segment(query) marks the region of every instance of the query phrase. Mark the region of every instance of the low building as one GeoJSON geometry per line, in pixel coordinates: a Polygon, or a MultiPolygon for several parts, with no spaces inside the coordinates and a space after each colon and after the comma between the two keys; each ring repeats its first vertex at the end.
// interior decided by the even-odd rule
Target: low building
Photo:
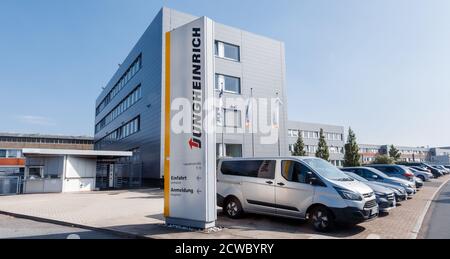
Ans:
{"type": "Polygon", "coordinates": [[[93,138],[82,136],[63,136],[51,135],[29,134],[0,133],[0,176],[5,175],[23,175],[25,166],[25,160],[22,153],[22,149],[27,148],[52,149],[62,149],[85,150],[93,150],[93,138]]]}
{"type": "Polygon", "coordinates": [[[445,165],[450,165],[450,148],[432,148],[431,151],[431,157],[430,162],[434,164],[445,165]]]}
{"type": "Polygon", "coordinates": [[[359,147],[360,152],[359,153],[361,157],[361,163],[364,164],[369,164],[374,162],[376,157],[382,153],[382,145],[361,144],[360,144],[359,147]]]}
{"type": "Polygon", "coordinates": [[[302,135],[305,145],[305,150],[309,156],[315,156],[318,148],[320,130],[323,129],[324,133],[330,152],[330,162],[337,166],[342,166],[344,160],[345,148],[344,127],[340,126],[321,124],[303,122],[295,121],[288,121],[288,137],[289,150],[291,154],[294,150],[294,146],[297,141],[299,136],[302,135]]]}
{"type": "Polygon", "coordinates": [[[132,157],[132,152],[104,151],[82,150],[44,149],[23,149],[22,152],[25,159],[25,166],[24,175],[22,183],[22,192],[26,194],[39,193],[83,192],[84,191],[92,191],[103,186],[105,188],[114,186],[115,177],[108,177],[104,179],[98,177],[98,172],[104,169],[112,172],[116,166],[116,161],[122,158],[132,157]]]}
{"type": "MultiPolygon", "coordinates": [[[[425,162],[430,161],[431,155],[429,148],[421,147],[394,146],[398,149],[401,155],[399,161],[404,162],[425,162]]],[[[374,162],[376,157],[380,155],[385,155],[389,154],[390,149],[391,145],[379,145],[363,144],[358,145],[360,149],[361,163],[364,164],[369,164],[374,162]]]]}

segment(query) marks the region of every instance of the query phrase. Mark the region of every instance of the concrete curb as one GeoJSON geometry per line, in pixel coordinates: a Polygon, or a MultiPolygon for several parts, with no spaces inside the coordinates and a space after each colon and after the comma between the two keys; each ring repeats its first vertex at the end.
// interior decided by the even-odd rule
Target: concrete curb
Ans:
{"type": "Polygon", "coordinates": [[[411,239],[417,239],[421,229],[422,229],[423,224],[426,217],[432,204],[436,198],[436,197],[441,191],[443,187],[447,185],[450,181],[450,179],[449,179],[444,182],[441,185],[436,191],[431,198],[427,203],[423,212],[419,218],[411,234],[410,240],[411,239]]]}
{"type": "Polygon", "coordinates": [[[137,239],[152,239],[152,238],[120,231],[104,228],[100,228],[94,227],[78,224],[70,223],[56,220],[48,219],[37,217],[32,216],[13,213],[8,212],[0,210],[0,214],[3,215],[21,219],[31,220],[33,221],[52,224],[68,227],[84,229],[93,231],[102,232],[102,233],[114,235],[119,237],[137,239]]]}

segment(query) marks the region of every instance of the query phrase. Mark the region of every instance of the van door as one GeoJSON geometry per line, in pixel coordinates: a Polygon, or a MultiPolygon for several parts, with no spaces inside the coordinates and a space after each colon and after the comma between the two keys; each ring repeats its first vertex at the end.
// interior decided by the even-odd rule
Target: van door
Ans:
{"type": "Polygon", "coordinates": [[[277,205],[277,214],[292,217],[304,218],[306,215],[306,211],[312,203],[314,199],[314,195],[315,187],[309,183],[309,173],[313,173],[311,169],[302,163],[292,160],[283,160],[281,163],[281,169],[277,175],[277,181],[275,189],[275,197],[277,205]]]}
{"type": "Polygon", "coordinates": [[[267,160],[263,161],[259,160],[249,161],[241,162],[245,166],[244,170],[251,172],[251,177],[244,177],[242,183],[242,191],[245,201],[247,209],[248,210],[261,213],[276,214],[275,195],[275,171],[276,161],[271,161],[267,160]]]}

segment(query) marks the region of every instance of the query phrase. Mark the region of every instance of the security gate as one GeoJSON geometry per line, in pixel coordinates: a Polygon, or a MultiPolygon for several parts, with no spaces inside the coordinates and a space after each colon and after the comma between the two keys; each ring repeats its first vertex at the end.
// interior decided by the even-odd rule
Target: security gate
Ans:
{"type": "Polygon", "coordinates": [[[20,183],[21,185],[20,177],[10,177],[0,176],[0,196],[10,195],[14,195],[19,194],[20,190],[20,183]]]}

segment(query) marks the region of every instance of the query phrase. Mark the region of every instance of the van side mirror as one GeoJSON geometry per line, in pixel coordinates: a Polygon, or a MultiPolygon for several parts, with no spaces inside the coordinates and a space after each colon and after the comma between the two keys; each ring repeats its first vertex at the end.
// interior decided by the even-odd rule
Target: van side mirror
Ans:
{"type": "Polygon", "coordinates": [[[320,180],[316,177],[314,175],[312,172],[307,172],[308,182],[310,185],[317,186],[321,186],[322,184],[320,180]]]}

